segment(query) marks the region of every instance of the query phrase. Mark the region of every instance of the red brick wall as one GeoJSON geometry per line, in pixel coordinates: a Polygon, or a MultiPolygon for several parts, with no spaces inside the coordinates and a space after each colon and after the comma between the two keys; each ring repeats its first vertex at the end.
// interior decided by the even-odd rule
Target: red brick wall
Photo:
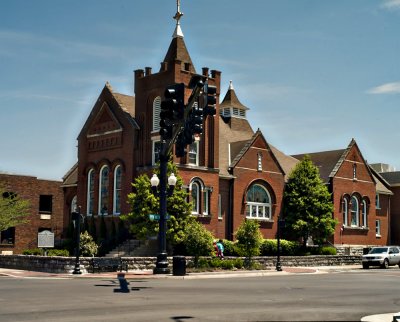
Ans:
{"type": "Polygon", "coordinates": [[[30,211],[29,222],[25,224],[17,226],[15,230],[15,244],[11,247],[7,245],[1,245],[0,250],[10,250],[19,255],[25,249],[37,247],[37,236],[39,228],[45,228],[51,230],[55,235],[55,240],[60,239],[64,227],[63,214],[63,192],[61,188],[62,181],[41,180],[35,177],[27,176],[0,174],[0,182],[3,183],[8,191],[15,193],[23,199],[29,200],[30,204],[30,211]],[[51,219],[40,219],[39,206],[40,195],[52,195],[52,212],[50,215],[51,219]]]}
{"type": "Polygon", "coordinates": [[[281,213],[284,184],[284,176],[279,166],[276,162],[270,150],[267,149],[264,139],[260,136],[254,143],[252,147],[248,150],[232,172],[235,177],[233,197],[233,232],[235,232],[246,217],[245,208],[246,193],[251,184],[257,182],[261,184],[267,188],[270,194],[273,203],[272,212],[272,221],[259,220],[260,225],[260,229],[264,237],[270,239],[276,238],[278,217],[281,213]],[[257,170],[259,152],[262,156],[262,171],[257,170]]]}
{"type": "MultiPolygon", "coordinates": [[[[331,192],[333,189],[334,216],[339,222],[336,228],[333,240],[333,244],[372,245],[383,245],[388,243],[388,204],[384,197],[381,197],[383,204],[378,216],[375,206],[376,190],[374,181],[356,145],[354,145],[351,149],[331,182],[331,192]],[[342,229],[343,223],[343,198],[346,194],[349,198],[353,195],[357,196],[359,203],[359,219],[361,224],[361,200],[364,198],[369,201],[367,216],[368,227],[351,227],[350,220],[350,211],[348,213],[348,225],[342,229]],[[375,231],[375,219],[381,219],[381,237],[377,237],[375,231]],[[356,178],[353,178],[353,168],[356,164],[356,178]]],[[[348,209],[350,210],[350,202],[348,209]]]]}

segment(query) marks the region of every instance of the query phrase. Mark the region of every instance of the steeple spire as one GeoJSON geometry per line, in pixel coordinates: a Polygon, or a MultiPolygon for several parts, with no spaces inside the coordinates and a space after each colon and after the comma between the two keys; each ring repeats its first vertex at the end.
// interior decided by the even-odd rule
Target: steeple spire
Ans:
{"type": "Polygon", "coordinates": [[[184,36],[182,30],[180,26],[180,20],[183,15],[183,12],[180,11],[180,0],[177,0],[177,11],[174,17],[172,18],[176,20],[176,26],[174,31],[173,38],[177,38],[178,37],[183,38],[184,36]]]}

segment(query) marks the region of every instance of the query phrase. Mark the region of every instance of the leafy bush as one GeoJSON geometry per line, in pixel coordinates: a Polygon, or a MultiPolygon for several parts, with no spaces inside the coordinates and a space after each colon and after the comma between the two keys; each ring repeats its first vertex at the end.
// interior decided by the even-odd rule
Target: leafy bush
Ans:
{"type": "MultiPolygon", "coordinates": [[[[291,256],[298,255],[299,253],[299,247],[298,243],[291,241],[286,240],[281,238],[280,242],[281,250],[281,255],[291,256]]],[[[263,256],[273,256],[277,255],[277,240],[265,239],[262,244],[260,248],[262,257],[263,256]]]]}
{"type": "Polygon", "coordinates": [[[198,267],[199,256],[209,256],[214,252],[213,243],[213,237],[211,233],[200,223],[196,221],[191,221],[185,228],[183,241],[185,245],[187,251],[189,255],[194,256],[194,263],[195,267],[198,267]]]}
{"type": "Polygon", "coordinates": [[[22,254],[25,255],[39,255],[39,256],[43,255],[43,250],[40,248],[36,248],[32,249],[28,249],[23,251],[22,254]]]}
{"type": "Polygon", "coordinates": [[[238,255],[237,245],[237,241],[233,242],[234,241],[226,240],[224,238],[223,242],[224,248],[224,255],[227,256],[238,256],[239,254],[238,255]]]}
{"type": "Polygon", "coordinates": [[[81,255],[84,256],[95,256],[98,252],[98,246],[94,241],[91,235],[86,231],[80,235],[80,245],[81,255]]]}
{"type": "Polygon", "coordinates": [[[250,264],[252,257],[260,254],[260,247],[262,243],[263,239],[259,227],[259,222],[252,220],[245,220],[239,227],[236,233],[237,242],[237,246],[240,255],[247,257],[247,264],[250,264]]]}
{"type": "Polygon", "coordinates": [[[65,249],[50,249],[49,251],[48,249],[47,255],[50,256],[62,256],[66,257],[70,256],[69,251],[65,249]]]}
{"type": "Polygon", "coordinates": [[[312,249],[311,253],[315,255],[336,255],[337,253],[336,248],[335,248],[331,246],[323,246],[325,247],[313,248],[312,249]]]}

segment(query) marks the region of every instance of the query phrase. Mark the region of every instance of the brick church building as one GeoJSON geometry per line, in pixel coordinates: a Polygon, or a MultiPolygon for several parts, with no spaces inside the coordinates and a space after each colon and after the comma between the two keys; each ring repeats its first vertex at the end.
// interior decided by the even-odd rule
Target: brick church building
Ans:
{"type": "MultiPolygon", "coordinates": [[[[82,213],[88,216],[118,216],[130,211],[125,197],[132,191],[132,183],[139,174],[146,173],[151,174],[157,161],[160,144],[159,125],[161,103],[166,86],[176,83],[183,83],[187,86],[192,76],[198,73],[208,78],[208,83],[217,87],[217,116],[205,118],[200,140],[191,145],[186,156],[174,159],[193,205],[192,214],[218,238],[234,239],[234,232],[245,219],[259,221],[264,238],[276,238],[278,218],[282,211],[282,202],[285,183],[291,171],[304,155],[291,156],[286,155],[271,144],[260,130],[253,130],[247,119],[250,109],[241,103],[232,84],[226,93],[221,93],[221,71],[203,67],[200,72],[193,63],[185,43],[178,17],[170,45],[158,71],[148,67],[134,71],[134,96],[117,93],[108,82],[102,90],[78,137],[78,163],[62,178],[65,198],[65,213],[69,214],[77,204],[81,206],[82,213]]],[[[308,154],[319,168],[322,178],[332,194],[334,206],[334,216],[339,222],[331,242],[336,245],[381,245],[389,243],[389,205],[391,194],[389,187],[379,174],[370,168],[353,139],[346,149],[308,154]]],[[[189,97],[191,90],[186,87],[185,98],[189,97]]]]}

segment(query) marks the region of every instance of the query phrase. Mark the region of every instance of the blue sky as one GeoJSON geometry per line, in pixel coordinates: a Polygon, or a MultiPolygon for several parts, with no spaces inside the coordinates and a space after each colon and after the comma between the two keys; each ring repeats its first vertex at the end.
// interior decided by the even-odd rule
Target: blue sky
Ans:
{"type": "MultiPolygon", "coordinates": [[[[184,13],[181,24],[187,46],[198,73],[204,66],[222,71],[222,100],[231,79],[240,101],[250,108],[248,118],[254,130],[260,128],[268,141],[287,154],[344,149],[354,137],[369,163],[380,162],[388,163],[400,170],[400,62],[400,0],[341,0],[331,1],[309,0],[254,0],[250,1],[228,0],[182,0],[181,8],[184,13]]],[[[175,25],[172,17],[176,11],[176,0],[150,0],[142,1],[120,0],[38,0],[34,1],[15,0],[2,1],[0,15],[0,151],[0,172],[31,175],[49,179],[60,179],[77,160],[76,139],[106,81],[110,82],[116,92],[133,95],[133,71],[149,66],[157,71],[167,51],[175,25]]]]}

